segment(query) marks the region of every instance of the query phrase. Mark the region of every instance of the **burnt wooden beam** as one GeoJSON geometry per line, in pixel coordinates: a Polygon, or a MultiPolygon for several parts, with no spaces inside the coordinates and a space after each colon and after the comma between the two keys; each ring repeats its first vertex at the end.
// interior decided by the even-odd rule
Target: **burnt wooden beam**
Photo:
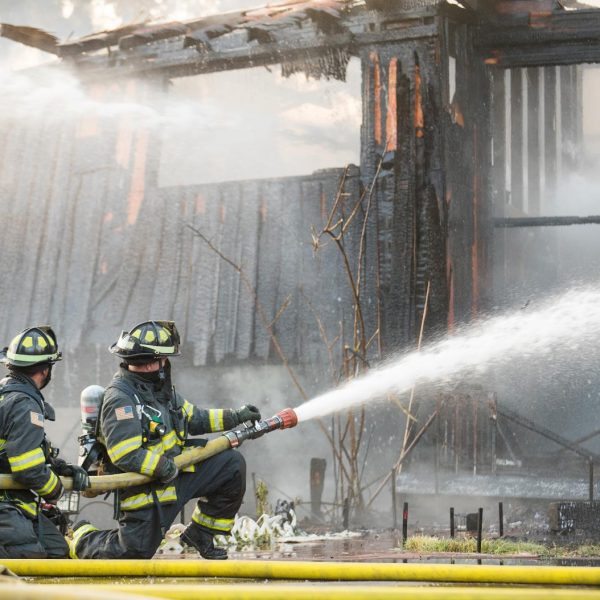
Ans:
{"type": "Polygon", "coordinates": [[[535,227],[562,226],[593,224],[600,224],[600,215],[584,216],[585,217],[569,216],[543,217],[494,218],[494,226],[497,228],[535,227]]]}
{"type": "Polygon", "coordinates": [[[551,65],[569,65],[583,63],[600,63],[600,10],[592,9],[584,10],[542,12],[523,15],[502,15],[489,20],[479,25],[476,30],[474,44],[487,64],[506,68],[551,65]]]}
{"type": "Polygon", "coordinates": [[[186,45],[184,35],[155,41],[137,47],[115,48],[108,53],[82,54],[68,58],[84,76],[128,77],[134,75],[160,75],[174,77],[278,64],[290,61],[310,60],[339,50],[356,56],[362,47],[383,44],[389,44],[438,36],[438,23],[433,10],[424,10],[417,12],[398,12],[382,14],[365,11],[340,19],[340,32],[325,36],[314,23],[308,22],[302,26],[279,28],[271,33],[274,40],[261,43],[257,40],[249,41],[247,29],[239,29],[198,46],[186,45]]]}
{"type": "Polygon", "coordinates": [[[53,54],[59,54],[58,49],[59,42],[57,37],[49,33],[37,28],[26,26],[21,26],[4,23],[0,23],[0,36],[37,49],[46,52],[53,54]]]}

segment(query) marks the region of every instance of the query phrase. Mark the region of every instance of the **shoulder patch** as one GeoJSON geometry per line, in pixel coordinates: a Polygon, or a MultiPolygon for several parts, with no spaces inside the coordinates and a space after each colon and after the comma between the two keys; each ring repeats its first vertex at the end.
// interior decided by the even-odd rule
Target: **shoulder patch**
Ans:
{"type": "Polygon", "coordinates": [[[42,414],[32,411],[31,410],[30,415],[31,423],[39,427],[44,427],[44,417],[42,414]]]}
{"type": "Polygon", "coordinates": [[[117,420],[134,419],[133,407],[129,405],[121,407],[115,409],[115,415],[117,420]]]}

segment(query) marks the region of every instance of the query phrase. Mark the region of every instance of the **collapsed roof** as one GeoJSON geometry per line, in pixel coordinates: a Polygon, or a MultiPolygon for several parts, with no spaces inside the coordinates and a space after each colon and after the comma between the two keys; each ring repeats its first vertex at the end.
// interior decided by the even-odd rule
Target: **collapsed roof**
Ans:
{"type": "Polygon", "coordinates": [[[77,66],[81,75],[98,78],[139,75],[164,75],[168,78],[217,71],[280,64],[284,76],[300,71],[311,77],[345,79],[346,67],[351,56],[359,55],[361,47],[435,37],[439,32],[436,17],[443,13],[459,15],[459,20],[476,25],[475,44],[488,63],[504,67],[597,62],[595,44],[600,38],[599,11],[575,0],[402,0],[288,0],[278,4],[187,20],[162,23],[140,22],[62,42],[49,33],[33,27],[0,23],[0,36],[40,49],[77,66]],[[552,56],[548,56],[548,46],[554,46],[552,56]]]}

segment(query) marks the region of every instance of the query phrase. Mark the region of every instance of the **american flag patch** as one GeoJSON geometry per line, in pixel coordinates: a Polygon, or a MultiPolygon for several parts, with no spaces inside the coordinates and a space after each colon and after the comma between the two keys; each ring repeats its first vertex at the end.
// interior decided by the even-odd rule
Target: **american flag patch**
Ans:
{"type": "Polygon", "coordinates": [[[131,419],[134,417],[133,408],[132,406],[126,406],[120,407],[115,409],[115,415],[117,420],[131,419]]]}
{"type": "Polygon", "coordinates": [[[44,417],[42,414],[35,412],[31,411],[30,413],[31,423],[35,425],[40,427],[44,427],[44,417]]]}

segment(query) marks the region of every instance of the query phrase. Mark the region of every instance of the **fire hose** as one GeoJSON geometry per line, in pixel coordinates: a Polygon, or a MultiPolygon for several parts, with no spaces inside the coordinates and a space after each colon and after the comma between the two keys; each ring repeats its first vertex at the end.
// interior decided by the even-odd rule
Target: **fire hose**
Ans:
{"type": "MultiPolygon", "coordinates": [[[[272,417],[259,422],[252,426],[229,431],[215,439],[208,441],[204,447],[196,447],[184,450],[181,454],[174,458],[174,462],[180,470],[205,460],[228,449],[239,447],[244,441],[261,437],[267,433],[277,430],[295,427],[298,422],[297,416],[293,409],[289,408],[281,411],[272,417]]],[[[91,486],[86,491],[101,492],[142,485],[152,482],[152,478],[136,473],[119,473],[119,474],[90,477],[91,486]]],[[[0,489],[4,490],[29,488],[19,483],[10,475],[0,475],[0,489]]],[[[72,477],[61,477],[62,484],[66,490],[72,490],[72,477]]]]}
{"type": "Polygon", "coordinates": [[[374,600],[405,598],[424,600],[511,600],[517,598],[536,600],[597,600],[598,592],[594,589],[567,589],[508,587],[465,587],[397,585],[375,586],[371,585],[349,586],[254,584],[233,585],[225,584],[178,585],[174,584],[132,585],[31,585],[9,584],[0,586],[0,596],[17,600],[56,600],[88,598],[108,600],[148,600],[155,598],[186,600],[243,600],[277,600],[284,598],[291,600],[313,600],[320,597],[332,600],[360,600],[367,598],[374,600]]]}
{"type": "Polygon", "coordinates": [[[61,577],[110,578],[115,579],[148,577],[157,579],[174,578],[180,582],[186,578],[198,579],[203,578],[250,579],[261,582],[266,580],[299,581],[326,581],[428,582],[445,583],[565,586],[600,586],[600,568],[594,567],[500,565],[384,563],[280,561],[276,560],[239,560],[217,561],[169,559],[152,560],[130,559],[109,560],[31,559],[2,559],[0,563],[20,577],[61,577]]]}

